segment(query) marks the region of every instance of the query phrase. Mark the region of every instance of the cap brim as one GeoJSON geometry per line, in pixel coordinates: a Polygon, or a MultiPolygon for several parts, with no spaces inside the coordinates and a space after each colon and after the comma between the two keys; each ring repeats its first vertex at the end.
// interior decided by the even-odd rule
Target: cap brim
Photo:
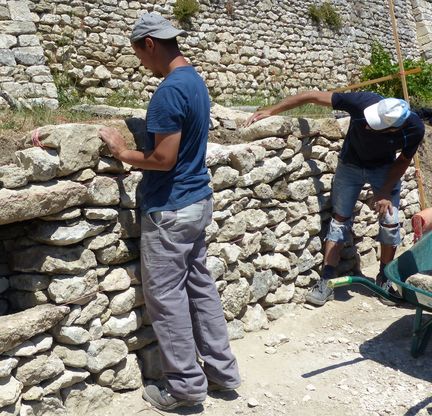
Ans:
{"type": "Polygon", "coordinates": [[[382,130],[388,128],[388,126],[378,115],[378,108],[379,102],[377,103],[372,105],[368,107],[364,110],[364,115],[369,126],[374,130],[382,130]]]}
{"type": "Polygon", "coordinates": [[[187,32],[183,30],[175,29],[177,28],[170,28],[164,29],[150,34],[151,37],[153,37],[157,39],[169,39],[174,38],[178,36],[187,36],[187,32]]]}

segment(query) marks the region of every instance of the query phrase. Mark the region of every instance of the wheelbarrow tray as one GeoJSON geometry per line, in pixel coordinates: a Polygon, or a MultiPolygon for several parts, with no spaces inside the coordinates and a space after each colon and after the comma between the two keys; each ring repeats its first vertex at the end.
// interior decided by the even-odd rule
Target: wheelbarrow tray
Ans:
{"type": "Polygon", "coordinates": [[[417,357],[423,353],[432,334],[432,317],[429,315],[423,317],[423,311],[432,312],[432,292],[430,292],[406,283],[406,279],[413,274],[420,273],[432,270],[432,232],[430,232],[410,248],[387,265],[384,270],[385,275],[395,286],[401,297],[398,298],[374,283],[369,279],[357,276],[347,276],[330,280],[329,284],[332,288],[356,283],[364,285],[377,294],[398,304],[408,303],[416,307],[416,314],[414,320],[411,353],[413,357],[417,357]]]}

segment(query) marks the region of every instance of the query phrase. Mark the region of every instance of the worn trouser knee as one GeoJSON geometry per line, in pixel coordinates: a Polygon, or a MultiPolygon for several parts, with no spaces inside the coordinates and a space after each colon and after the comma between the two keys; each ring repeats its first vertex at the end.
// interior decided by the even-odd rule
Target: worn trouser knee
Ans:
{"type": "Polygon", "coordinates": [[[393,224],[385,224],[380,222],[379,227],[379,232],[377,240],[384,245],[395,246],[399,245],[401,241],[400,232],[400,227],[399,223],[393,224]]]}
{"type": "Polygon", "coordinates": [[[350,240],[349,239],[352,224],[351,218],[348,218],[343,221],[339,221],[337,218],[332,217],[330,222],[329,229],[326,236],[326,241],[332,241],[338,243],[343,243],[350,240]]]}

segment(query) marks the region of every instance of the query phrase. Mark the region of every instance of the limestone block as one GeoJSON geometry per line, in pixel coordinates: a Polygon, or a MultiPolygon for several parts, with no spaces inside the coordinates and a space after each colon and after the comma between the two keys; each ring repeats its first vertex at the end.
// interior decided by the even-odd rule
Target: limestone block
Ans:
{"type": "Polygon", "coordinates": [[[145,326],[140,328],[136,331],[130,334],[124,338],[129,351],[133,351],[138,350],[156,341],[156,336],[151,326],[145,326]]]}
{"type": "Polygon", "coordinates": [[[228,166],[222,166],[217,168],[213,174],[212,180],[212,184],[215,191],[218,191],[235,185],[239,176],[239,172],[236,170],[228,166]]]}
{"type": "Polygon", "coordinates": [[[256,161],[255,155],[250,149],[246,148],[237,148],[232,151],[229,157],[229,162],[232,168],[239,172],[243,175],[249,172],[254,168],[256,161]]]}
{"type": "Polygon", "coordinates": [[[262,329],[268,329],[268,319],[266,314],[264,310],[261,305],[257,304],[254,307],[248,306],[246,311],[244,315],[241,320],[244,324],[244,330],[247,332],[254,332],[258,331],[262,329]]]}
{"type": "Polygon", "coordinates": [[[97,378],[98,384],[108,386],[115,391],[137,389],[142,386],[141,370],[136,354],[128,354],[125,359],[115,366],[101,373],[97,378]],[[105,384],[103,379],[107,380],[105,374],[109,372],[108,377],[109,382],[105,384]]]}
{"type": "Polygon", "coordinates": [[[432,272],[422,272],[409,276],[406,281],[409,284],[425,291],[430,292],[432,293],[432,272]]]}
{"type": "Polygon", "coordinates": [[[43,392],[43,396],[57,393],[61,389],[72,386],[85,380],[90,374],[89,372],[81,369],[67,369],[61,374],[60,374],[51,380],[47,382],[42,383],[43,392]]]}
{"type": "Polygon", "coordinates": [[[293,125],[290,118],[282,116],[273,116],[258,121],[254,123],[248,127],[240,127],[239,132],[242,140],[250,142],[260,139],[271,137],[285,137],[293,132],[293,125]]]}
{"type": "Polygon", "coordinates": [[[143,175],[142,172],[133,171],[125,177],[119,180],[120,196],[121,201],[120,206],[124,208],[136,208],[139,204],[140,195],[139,194],[139,186],[142,180],[143,175]]]}
{"type": "Polygon", "coordinates": [[[96,256],[98,261],[102,264],[109,265],[113,265],[125,263],[135,259],[139,257],[139,248],[138,244],[133,240],[119,240],[117,243],[101,249],[96,252],[96,256]]]}
{"type": "Polygon", "coordinates": [[[41,381],[53,378],[61,373],[65,370],[64,364],[56,354],[51,353],[49,354],[41,354],[29,359],[23,359],[16,372],[16,378],[26,386],[31,386],[39,384],[41,381]]]}
{"type": "Polygon", "coordinates": [[[248,304],[250,297],[250,290],[249,285],[246,279],[240,278],[239,280],[229,284],[223,293],[221,299],[226,319],[228,320],[232,320],[240,313],[244,306],[248,304]]]}
{"type": "Polygon", "coordinates": [[[0,379],[1,379],[10,375],[13,369],[18,365],[19,359],[14,357],[9,357],[3,356],[5,357],[0,357],[0,379]]]}
{"type": "Polygon", "coordinates": [[[84,247],[88,249],[93,251],[102,249],[109,246],[116,244],[119,240],[120,238],[118,234],[114,233],[107,233],[105,234],[101,234],[97,236],[88,238],[83,242],[84,247]]]}
{"type": "Polygon", "coordinates": [[[79,383],[63,390],[62,395],[66,409],[69,414],[83,415],[94,414],[102,408],[110,406],[114,393],[111,389],[94,384],[89,385],[84,383],[79,383]]]}
{"type": "Polygon", "coordinates": [[[85,203],[87,192],[87,188],[83,185],[69,181],[63,181],[61,182],[49,182],[42,185],[32,185],[22,189],[16,190],[0,189],[0,225],[16,222],[21,222],[30,219],[57,213],[67,208],[85,203]]]}
{"type": "Polygon", "coordinates": [[[94,205],[98,206],[102,206],[117,205],[120,201],[120,195],[119,188],[117,182],[112,178],[108,177],[96,176],[91,182],[88,186],[88,198],[87,202],[94,205]]]}
{"type": "Polygon", "coordinates": [[[86,274],[82,275],[65,276],[57,275],[53,277],[48,289],[50,297],[55,303],[67,303],[72,302],[76,304],[88,303],[88,296],[96,293],[98,289],[98,281],[96,272],[93,270],[89,270],[86,274]]]}
{"type": "Polygon", "coordinates": [[[87,364],[87,355],[85,351],[80,347],[56,345],[53,350],[53,351],[63,362],[67,367],[71,367],[84,368],[87,364]]]}
{"type": "Polygon", "coordinates": [[[27,175],[26,171],[22,168],[18,166],[14,165],[6,165],[4,166],[0,166],[0,185],[5,188],[12,189],[22,187],[26,185],[28,181],[27,175]]]}
{"type": "Polygon", "coordinates": [[[93,373],[99,373],[104,369],[117,364],[123,360],[128,354],[128,349],[124,341],[112,338],[114,339],[105,339],[90,341],[86,350],[87,356],[87,362],[86,369],[93,373]]]}
{"type": "Polygon", "coordinates": [[[239,320],[235,319],[227,323],[227,327],[229,339],[231,340],[240,339],[244,338],[244,324],[239,320]]]}
{"type": "Polygon", "coordinates": [[[104,335],[109,336],[119,337],[123,337],[138,329],[142,323],[142,319],[140,309],[136,309],[126,313],[114,316],[112,316],[104,323],[103,327],[104,335]]]}
{"type": "Polygon", "coordinates": [[[6,355],[17,357],[29,357],[37,354],[37,353],[46,351],[50,349],[52,345],[53,339],[50,335],[46,334],[42,334],[34,337],[30,340],[24,341],[23,343],[4,353],[6,355]]]}
{"type": "Polygon", "coordinates": [[[45,305],[41,305],[28,310],[14,314],[0,317],[0,354],[17,346],[36,335],[44,332],[55,325],[64,318],[69,311],[69,308],[64,306],[45,305]]]}
{"type": "Polygon", "coordinates": [[[100,290],[105,291],[117,291],[124,290],[128,289],[131,283],[131,279],[127,271],[123,268],[113,268],[109,273],[100,280],[99,285],[100,290]]]}
{"type": "Polygon", "coordinates": [[[217,239],[217,241],[222,242],[230,241],[243,235],[246,231],[246,221],[242,213],[241,213],[227,219],[224,223],[219,232],[217,239]]]}
{"type": "Polygon", "coordinates": [[[76,246],[68,248],[49,246],[35,246],[25,250],[13,252],[11,258],[12,270],[24,272],[35,272],[53,274],[77,274],[85,272],[90,269],[96,267],[97,263],[93,252],[82,247],[76,246]]]}
{"type": "Polygon", "coordinates": [[[69,220],[77,218],[81,216],[81,209],[72,207],[60,212],[56,214],[45,216],[40,218],[41,220],[46,221],[60,221],[69,220]]]}
{"type": "Polygon", "coordinates": [[[0,21],[0,34],[14,35],[31,34],[36,33],[36,27],[34,23],[30,19],[27,21],[0,21]]]}
{"type": "Polygon", "coordinates": [[[70,413],[67,412],[63,404],[61,399],[53,396],[47,397],[41,397],[36,401],[32,401],[30,406],[26,404],[23,404],[22,409],[20,416],[68,416],[70,413]]]}
{"type": "MultiPolygon", "coordinates": [[[[99,152],[103,144],[98,135],[98,131],[103,126],[90,124],[63,124],[59,125],[50,125],[39,128],[39,136],[42,143],[45,147],[56,149],[60,159],[60,166],[58,172],[58,176],[65,176],[85,168],[91,168],[97,165],[99,158],[99,152]]],[[[30,141],[29,135],[26,141],[30,141]]]]}
{"type": "Polygon", "coordinates": [[[80,345],[85,343],[90,340],[90,336],[89,332],[85,329],[81,327],[75,326],[58,326],[52,329],[53,335],[57,342],[69,345],[80,345]]]}
{"type": "Polygon", "coordinates": [[[259,252],[261,248],[261,243],[262,235],[258,230],[254,233],[245,233],[240,243],[242,250],[239,256],[239,260],[245,260],[250,257],[250,256],[259,252]]]}
{"type": "Polygon", "coordinates": [[[17,47],[13,49],[14,55],[16,60],[18,64],[29,66],[36,65],[44,65],[45,61],[44,51],[42,47],[38,46],[29,46],[27,47],[17,47]]]}
{"type": "Polygon", "coordinates": [[[137,286],[133,286],[123,292],[119,293],[110,296],[110,302],[109,307],[113,315],[120,315],[129,312],[133,309],[144,304],[144,297],[142,287],[137,286]]]}
{"type": "Polygon", "coordinates": [[[8,49],[0,49],[0,65],[5,66],[11,67],[15,67],[17,64],[13,52],[8,49]]]}
{"type": "Polygon", "coordinates": [[[84,208],[84,215],[87,219],[92,220],[103,220],[107,221],[114,220],[118,217],[118,212],[116,209],[108,208],[84,208]]]}
{"type": "Polygon", "coordinates": [[[10,49],[15,46],[17,45],[17,40],[16,36],[5,34],[1,33],[3,34],[0,34],[0,49],[10,49]]]}
{"type": "Polygon", "coordinates": [[[140,214],[140,210],[129,210],[123,209],[119,211],[118,220],[119,225],[120,223],[120,236],[123,238],[139,238],[141,235],[140,214]]]}
{"type": "Polygon", "coordinates": [[[290,263],[288,258],[283,255],[279,253],[271,253],[267,254],[257,257],[253,261],[254,266],[258,269],[273,269],[284,272],[290,272],[290,263]]]}
{"type": "Polygon", "coordinates": [[[0,408],[2,408],[16,403],[19,397],[23,387],[23,384],[12,376],[8,376],[0,379],[0,408]]]}
{"type": "Polygon", "coordinates": [[[62,223],[48,223],[40,222],[30,229],[30,235],[32,239],[42,243],[57,246],[66,246],[78,243],[86,238],[100,234],[109,224],[97,222],[89,222],[84,220],[80,220],[73,223],[69,223],[66,225],[62,223]]]}
{"type": "Polygon", "coordinates": [[[246,174],[242,176],[238,179],[238,186],[242,187],[249,186],[260,183],[268,183],[272,182],[281,176],[286,173],[287,165],[278,157],[274,157],[264,161],[262,166],[256,167],[246,174]]]}

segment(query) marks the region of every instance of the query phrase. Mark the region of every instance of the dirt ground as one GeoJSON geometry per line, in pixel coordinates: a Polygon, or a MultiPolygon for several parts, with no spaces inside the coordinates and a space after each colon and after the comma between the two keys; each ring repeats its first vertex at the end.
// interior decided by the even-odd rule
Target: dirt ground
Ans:
{"type": "MultiPolygon", "coordinates": [[[[299,305],[288,305],[285,316],[270,324],[269,330],[246,334],[245,338],[230,342],[238,360],[242,377],[242,386],[235,392],[210,394],[202,406],[183,410],[178,409],[170,414],[218,416],[245,415],[274,416],[284,415],[305,416],[415,416],[432,415],[432,340],[424,355],[416,359],[410,356],[411,331],[415,309],[385,306],[368,291],[359,286],[338,289],[335,300],[321,308],[299,305]],[[288,341],[272,348],[268,346],[277,338],[286,337],[288,341]]],[[[112,405],[93,416],[148,416],[169,414],[152,408],[141,398],[141,390],[116,395],[112,405]]],[[[374,276],[377,270],[375,266],[363,271],[366,275],[374,276]]]]}

